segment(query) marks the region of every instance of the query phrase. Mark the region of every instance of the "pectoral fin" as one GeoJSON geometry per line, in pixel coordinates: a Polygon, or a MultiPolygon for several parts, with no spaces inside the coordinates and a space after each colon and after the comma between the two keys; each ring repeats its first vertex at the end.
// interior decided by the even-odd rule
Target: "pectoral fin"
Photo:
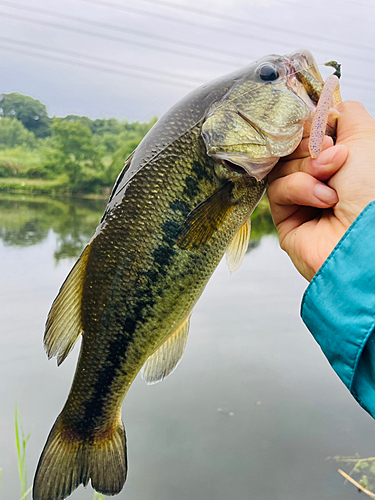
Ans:
{"type": "Polygon", "coordinates": [[[177,245],[183,249],[196,249],[207,242],[222,225],[226,218],[234,208],[234,204],[231,197],[232,187],[231,183],[227,182],[223,187],[207,198],[196,207],[188,216],[181,228],[179,236],[177,240],[177,245]]]}
{"type": "Polygon", "coordinates": [[[231,274],[236,271],[240,267],[242,263],[248,247],[250,239],[251,227],[251,223],[249,218],[241,227],[228,247],[226,253],[226,260],[229,270],[231,274]]]}
{"type": "Polygon", "coordinates": [[[150,385],[161,381],[173,372],[182,358],[187,340],[189,329],[191,313],[188,316],[178,328],[157,351],[148,358],[141,371],[141,375],[145,382],[150,385]]]}
{"type": "Polygon", "coordinates": [[[47,319],[44,337],[44,345],[49,359],[56,355],[58,366],[62,363],[72,349],[82,331],[81,318],[81,306],[82,292],[86,266],[90,251],[90,245],[88,245],[83,252],[63,284],[52,306],[47,319]]]}

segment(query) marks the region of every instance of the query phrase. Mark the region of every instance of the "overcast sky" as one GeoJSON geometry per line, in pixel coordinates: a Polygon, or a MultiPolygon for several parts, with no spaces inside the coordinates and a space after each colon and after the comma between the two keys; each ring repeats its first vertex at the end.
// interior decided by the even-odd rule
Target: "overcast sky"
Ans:
{"type": "MultiPolygon", "coordinates": [[[[114,116],[121,118],[145,120],[163,113],[189,91],[200,84],[232,71],[270,53],[286,54],[303,47],[312,51],[318,63],[334,59],[342,63],[342,94],[344,99],[361,100],[375,117],[374,79],[375,75],[375,0],[345,1],[341,0],[180,0],[0,0],[0,20],[2,29],[0,35],[0,92],[16,91],[36,97],[48,106],[49,115],[83,114],[93,118],[114,116]]],[[[325,76],[331,72],[323,70],[325,76]]]]}

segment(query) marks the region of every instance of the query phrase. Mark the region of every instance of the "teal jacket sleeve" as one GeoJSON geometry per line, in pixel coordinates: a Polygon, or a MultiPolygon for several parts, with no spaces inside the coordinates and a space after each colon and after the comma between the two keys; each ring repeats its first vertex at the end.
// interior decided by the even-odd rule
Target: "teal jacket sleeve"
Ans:
{"type": "Polygon", "coordinates": [[[360,405],[375,418],[375,218],[375,201],[368,205],[353,223],[314,277],[304,295],[301,307],[301,316],[333,368],[360,405]]]}

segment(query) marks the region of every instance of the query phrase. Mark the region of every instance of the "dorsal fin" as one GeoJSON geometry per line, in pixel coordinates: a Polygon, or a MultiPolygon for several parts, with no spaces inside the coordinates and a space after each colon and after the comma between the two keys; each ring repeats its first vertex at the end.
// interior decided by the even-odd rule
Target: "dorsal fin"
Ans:
{"type": "Polygon", "coordinates": [[[191,313],[187,317],[174,333],[162,344],[162,346],[149,357],[143,367],[141,373],[142,377],[146,383],[150,385],[161,381],[173,372],[182,358],[187,340],[189,329],[191,313]]]}
{"type": "Polygon", "coordinates": [[[249,218],[241,227],[236,234],[227,249],[226,254],[226,260],[229,270],[231,274],[236,271],[240,267],[242,263],[248,247],[250,239],[251,227],[251,223],[249,218]]]}
{"type": "Polygon", "coordinates": [[[88,245],[83,252],[66,279],[53,303],[47,319],[44,340],[45,349],[49,359],[54,356],[57,356],[57,364],[60,365],[64,360],[72,349],[79,336],[82,332],[81,313],[81,304],[83,285],[87,261],[90,253],[90,249],[91,245],[88,245]]]}

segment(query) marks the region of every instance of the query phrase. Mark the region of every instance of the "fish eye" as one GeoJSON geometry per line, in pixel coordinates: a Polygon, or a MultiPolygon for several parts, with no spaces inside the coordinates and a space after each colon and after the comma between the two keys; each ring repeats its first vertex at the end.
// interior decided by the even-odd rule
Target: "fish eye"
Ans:
{"type": "Polygon", "coordinates": [[[259,77],[264,81],[273,81],[278,79],[279,77],[279,73],[276,68],[276,67],[271,64],[264,64],[258,69],[259,77]]]}

